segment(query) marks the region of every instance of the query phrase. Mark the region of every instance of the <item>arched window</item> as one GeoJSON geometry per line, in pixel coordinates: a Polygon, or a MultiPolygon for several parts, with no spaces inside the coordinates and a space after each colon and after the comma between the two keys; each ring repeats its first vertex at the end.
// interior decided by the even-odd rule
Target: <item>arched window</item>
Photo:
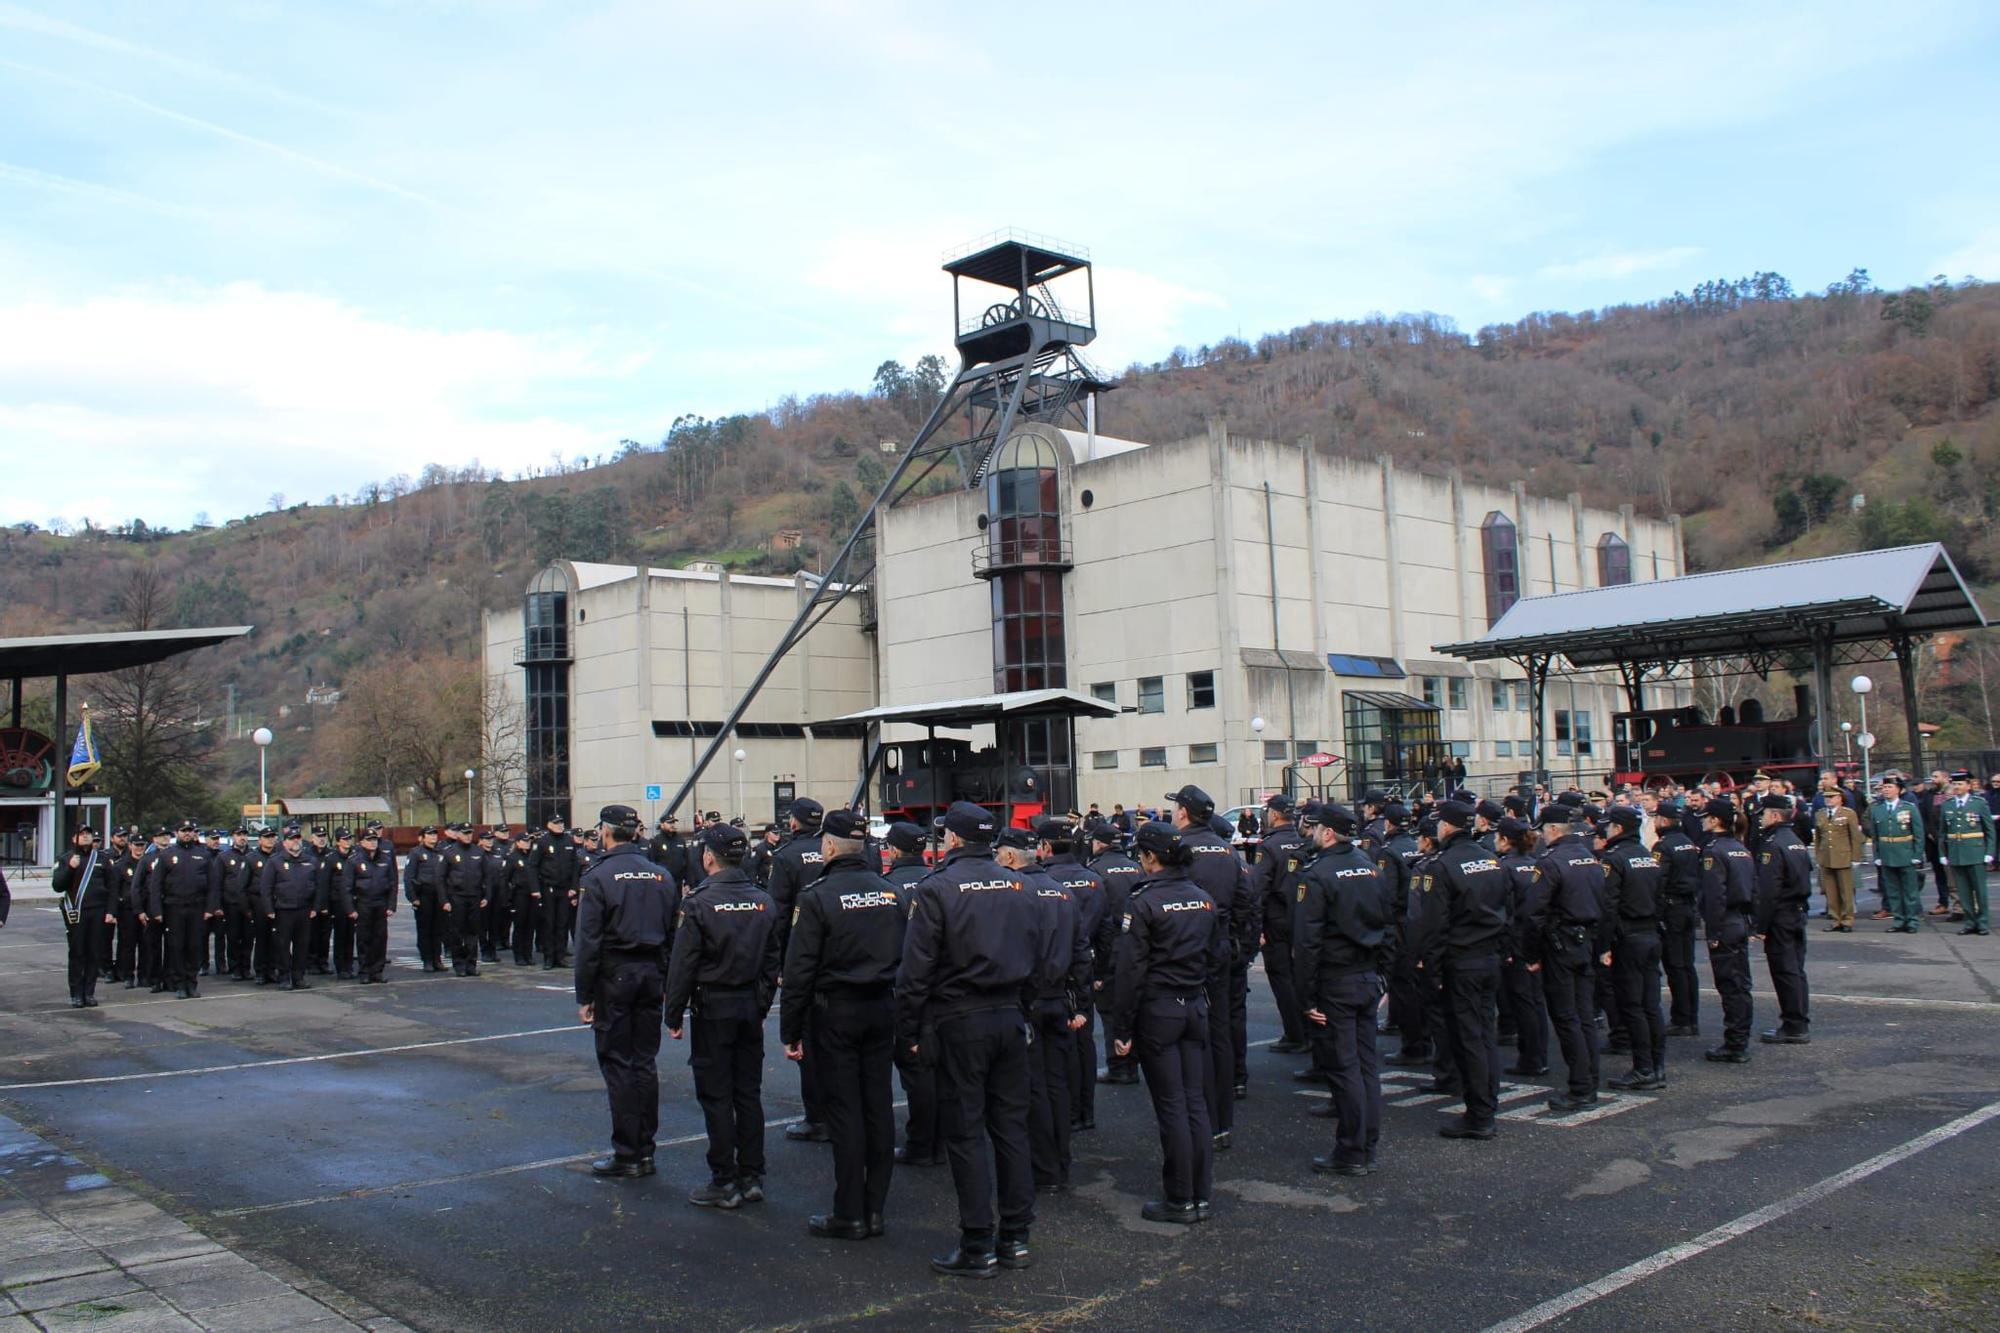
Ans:
{"type": "Polygon", "coordinates": [[[530,826],[538,826],[557,814],[567,818],[569,801],[570,720],[568,667],[571,660],[568,614],[569,582],[561,568],[553,565],[538,574],[529,587],[523,606],[525,697],[526,802],[530,826]]]}
{"type": "Polygon", "coordinates": [[[989,568],[995,572],[991,580],[996,688],[1004,692],[1066,685],[1065,614],[1061,571],[1066,565],[1062,535],[1058,451],[1041,427],[1028,427],[1010,436],[996,449],[987,478],[989,568]]]}
{"type": "Polygon", "coordinates": [[[1629,584],[1632,580],[1631,554],[1628,544],[1615,533],[1605,532],[1597,542],[1597,555],[1600,586],[1611,586],[1629,584]]]}
{"type": "Polygon", "coordinates": [[[1489,625],[1497,621],[1519,598],[1518,534],[1515,524],[1501,511],[1493,511],[1487,515],[1481,527],[1486,602],[1489,625]]]}

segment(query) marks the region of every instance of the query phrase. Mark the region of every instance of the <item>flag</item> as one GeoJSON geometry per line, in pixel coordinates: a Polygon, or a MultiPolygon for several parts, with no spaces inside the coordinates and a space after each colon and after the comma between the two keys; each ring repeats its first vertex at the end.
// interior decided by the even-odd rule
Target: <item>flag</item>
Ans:
{"type": "Polygon", "coordinates": [[[102,767],[101,758],[92,733],[90,718],[86,711],[76,737],[67,771],[67,783],[70,788],[80,787],[89,781],[102,767]]]}

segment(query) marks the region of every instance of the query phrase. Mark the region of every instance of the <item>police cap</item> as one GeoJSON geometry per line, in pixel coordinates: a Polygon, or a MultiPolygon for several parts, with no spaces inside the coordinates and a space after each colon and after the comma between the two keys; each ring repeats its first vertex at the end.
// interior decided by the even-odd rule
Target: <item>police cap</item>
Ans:
{"type": "Polygon", "coordinates": [[[199,832],[199,823],[191,817],[184,817],[176,827],[176,832],[199,832]]]}
{"type": "Polygon", "coordinates": [[[844,839],[858,839],[866,835],[868,821],[861,815],[849,809],[837,808],[825,815],[821,828],[823,834],[844,839]]]}
{"type": "Polygon", "coordinates": [[[1475,806],[1455,798],[1441,803],[1437,809],[1436,816],[1440,823],[1449,823],[1460,828],[1470,827],[1475,813],[1475,806]]]}
{"type": "Polygon", "coordinates": [[[1338,802],[1327,802],[1318,805],[1312,814],[1310,822],[1315,826],[1328,828],[1339,834],[1351,834],[1358,826],[1357,818],[1352,810],[1338,802]]]}
{"type": "Polygon", "coordinates": [[[1201,788],[1190,784],[1166,795],[1166,799],[1173,801],[1188,813],[1191,818],[1197,821],[1206,821],[1216,808],[1213,798],[1201,788]]]}
{"type": "Polygon", "coordinates": [[[249,836],[250,830],[245,826],[238,826],[233,831],[233,836],[249,836]]]}
{"type": "Polygon", "coordinates": [[[1606,814],[1606,824],[1626,833],[1635,832],[1641,824],[1642,816],[1638,809],[1627,806],[1614,806],[1606,814]]]}
{"type": "Polygon", "coordinates": [[[299,826],[295,824],[284,826],[282,837],[287,841],[300,839],[302,832],[299,826]]]}
{"type": "Polygon", "coordinates": [[[312,836],[323,838],[328,835],[328,829],[324,826],[314,826],[311,830],[312,836]]]}
{"type": "Polygon", "coordinates": [[[1046,817],[1034,822],[1033,831],[1037,841],[1052,843],[1066,843],[1072,840],[1074,836],[1073,826],[1065,819],[1054,817],[1046,817]]]}
{"type": "Polygon", "coordinates": [[[599,810],[598,822],[616,827],[627,826],[636,826],[638,822],[638,814],[633,808],[625,805],[607,805],[599,810]]]}
{"type": "MultiPolygon", "coordinates": [[[[420,835],[435,835],[440,831],[438,827],[434,825],[425,825],[420,830],[420,835]]],[[[548,822],[562,822],[558,819],[553,819],[548,822]]]]}
{"type": "Polygon", "coordinates": [[[1679,800],[1669,797],[1663,797],[1658,800],[1654,813],[1654,818],[1663,818],[1678,821],[1683,811],[1683,807],[1679,800]]]}
{"type": "Polygon", "coordinates": [[[1525,821],[1510,814],[1502,817],[1497,824],[1497,832],[1518,844],[1531,830],[1525,821]]]}
{"type": "Polygon", "coordinates": [[[1460,787],[1449,794],[1446,800],[1470,805],[1476,807],[1479,799],[1476,794],[1470,788],[1460,787]]]}
{"type": "MultiPolygon", "coordinates": [[[[553,827],[566,825],[566,818],[560,813],[554,813],[545,818],[545,826],[553,827]]],[[[430,832],[435,832],[434,827],[426,830],[430,832]]]]}
{"type": "Polygon", "coordinates": [[[918,825],[907,821],[899,821],[890,825],[887,836],[887,842],[894,849],[904,852],[916,852],[922,848],[926,839],[925,831],[918,825]]]}
{"type": "Polygon", "coordinates": [[[1380,807],[1380,816],[1389,825],[1399,827],[1408,822],[1410,815],[1408,807],[1400,801],[1389,801],[1380,807]]]}
{"type": "Polygon", "coordinates": [[[1540,811],[1535,820],[1536,827],[1567,826],[1576,817],[1573,807],[1566,803],[1558,801],[1549,804],[1540,811]]]}
{"type": "Polygon", "coordinates": [[[276,837],[276,833],[275,829],[268,825],[261,825],[255,831],[255,836],[261,839],[272,839],[276,837]]]}
{"type": "Polygon", "coordinates": [[[997,827],[997,819],[991,811],[982,806],[967,801],[956,801],[948,808],[942,819],[943,828],[970,843],[992,843],[997,827]]]}
{"type": "Polygon", "coordinates": [[[788,809],[788,816],[804,825],[813,825],[819,823],[824,815],[824,810],[820,803],[810,798],[798,798],[793,801],[788,809]]]}
{"type": "Polygon", "coordinates": [[[363,842],[372,841],[377,841],[380,835],[379,830],[371,826],[363,829],[358,840],[363,842]]]}
{"type": "Polygon", "coordinates": [[[1502,798],[1501,804],[1506,813],[1519,817],[1525,817],[1528,809],[1526,800],[1519,795],[1510,793],[1502,798]]]}
{"type": "Polygon", "coordinates": [[[495,830],[490,827],[482,826],[476,830],[476,840],[482,842],[489,842],[493,840],[495,835],[495,830]]]}
{"type": "Polygon", "coordinates": [[[730,855],[740,855],[747,851],[747,838],[742,830],[725,823],[719,823],[706,827],[699,836],[703,846],[716,852],[719,856],[730,855]]]}
{"type": "Polygon", "coordinates": [[[1375,788],[1370,788],[1363,794],[1362,803],[1366,805],[1382,806],[1389,799],[1385,791],[1375,788]]]}
{"type": "Polygon", "coordinates": [[[1439,821],[1435,815],[1429,815],[1420,820],[1417,830],[1417,835],[1422,838],[1426,838],[1436,841],[1439,835],[1439,821]]]}
{"type": "Polygon", "coordinates": [[[1207,823],[1210,831],[1219,837],[1226,839],[1232,839],[1236,832],[1235,827],[1226,817],[1219,813],[1213,813],[1208,818],[1207,823]]]}
{"type": "Polygon", "coordinates": [[[1584,821],[1594,824],[1600,822],[1605,814],[1601,807],[1584,801],[1575,807],[1577,813],[1584,821]]]}
{"type": "Polygon", "coordinates": [[[1777,793],[1767,793],[1758,800],[1758,810],[1780,810],[1789,813],[1793,810],[1793,803],[1790,797],[1777,793]]]}
{"type": "Polygon", "coordinates": [[[335,828],[333,837],[337,840],[351,840],[353,836],[352,830],[347,827],[343,826],[335,828]]]}
{"type": "Polygon", "coordinates": [[[1087,821],[1084,828],[1086,836],[1093,842],[1109,846],[1117,844],[1120,840],[1119,830],[1109,820],[1100,816],[1087,821]]]}
{"type": "Polygon", "coordinates": [[[1727,824],[1735,819],[1738,812],[1734,803],[1728,796],[1716,796],[1709,800],[1703,812],[1704,817],[1716,818],[1727,824]]]}
{"type": "Polygon", "coordinates": [[[1029,829],[1011,825],[998,830],[992,841],[996,846],[1021,850],[1031,849],[1035,842],[1034,836],[1029,829]]]}
{"type": "Polygon", "coordinates": [[[1134,836],[1134,848],[1138,851],[1149,852],[1164,861],[1177,856],[1181,849],[1181,835],[1173,826],[1161,821],[1149,821],[1140,825],[1134,836]]]}
{"type": "Polygon", "coordinates": [[[1503,817],[1507,812],[1504,806],[1490,799],[1481,799],[1476,803],[1475,813],[1491,822],[1496,821],[1503,817]]]}
{"type": "Polygon", "coordinates": [[[1289,817],[1295,814],[1297,806],[1294,800],[1287,793],[1279,792],[1268,796],[1263,804],[1265,808],[1279,814],[1289,817]]]}

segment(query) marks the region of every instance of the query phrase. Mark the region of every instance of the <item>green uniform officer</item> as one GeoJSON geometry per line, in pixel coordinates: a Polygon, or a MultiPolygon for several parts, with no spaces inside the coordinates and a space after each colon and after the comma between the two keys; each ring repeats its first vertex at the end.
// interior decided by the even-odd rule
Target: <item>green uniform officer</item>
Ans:
{"type": "Polygon", "coordinates": [[[1951,884],[1966,922],[1960,934],[1989,934],[1988,893],[1986,883],[1987,867],[1993,863],[1996,845],[1995,821],[1983,798],[1971,794],[1971,774],[1962,770],[1951,774],[1951,794],[1943,800],[1940,812],[1943,849],[1951,884]]]}
{"type": "Polygon", "coordinates": [[[1884,909],[1895,917],[1891,932],[1916,933],[1921,910],[1924,825],[1916,804],[1905,798],[1903,780],[1889,775],[1880,781],[1881,799],[1869,807],[1864,822],[1865,832],[1874,841],[1875,859],[1884,909]]]}

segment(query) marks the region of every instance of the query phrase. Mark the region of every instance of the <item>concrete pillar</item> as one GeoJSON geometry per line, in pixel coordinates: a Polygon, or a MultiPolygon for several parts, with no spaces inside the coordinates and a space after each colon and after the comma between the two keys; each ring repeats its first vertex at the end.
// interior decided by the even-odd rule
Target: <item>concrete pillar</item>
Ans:
{"type": "Polygon", "coordinates": [[[1385,572],[1391,639],[1391,656],[1400,661],[1405,657],[1405,628],[1402,616],[1402,586],[1397,534],[1396,478],[1393,458],[1387,454],[1377,456],[1381,471],[1382,509],[1384,533],[1385,572]]]}
{"type": "MultiPolygon", "coordinates": [[[[1458,467],[1449,468],[1446,476],[1452,527],[1453,578],[1457,619],[1457,636],[1461,641],[1473,637],[1475,618],[1471,609],[1472,587],[1482,581],[1470,574],[1466,544],[1467,530],[1463,479],[1458,467]]],[[[1483,596],[1481,596],[1481,613],[1483,617],[1483,596]]]]}
{"type": "Polygon", "coordinates": [[[1241,642],[1238,625],[1234,570],[1233,482],[1227,422],[1219,417],[1208,421],[1207,442],[1213,484],[1210,491],[1215,611],[1217,628],[1220,683],[1226,694],[1221,700],[1222,719],[1227,735],[1223,749],[1225,790],[1233,794],[1246,784],[1242,776],[1257,773],[1256,763],[1243,763],[1245,744],[1237,733],[1247,733],[1250,707],[1247,675],[1237,651],[1241,642]]]}

